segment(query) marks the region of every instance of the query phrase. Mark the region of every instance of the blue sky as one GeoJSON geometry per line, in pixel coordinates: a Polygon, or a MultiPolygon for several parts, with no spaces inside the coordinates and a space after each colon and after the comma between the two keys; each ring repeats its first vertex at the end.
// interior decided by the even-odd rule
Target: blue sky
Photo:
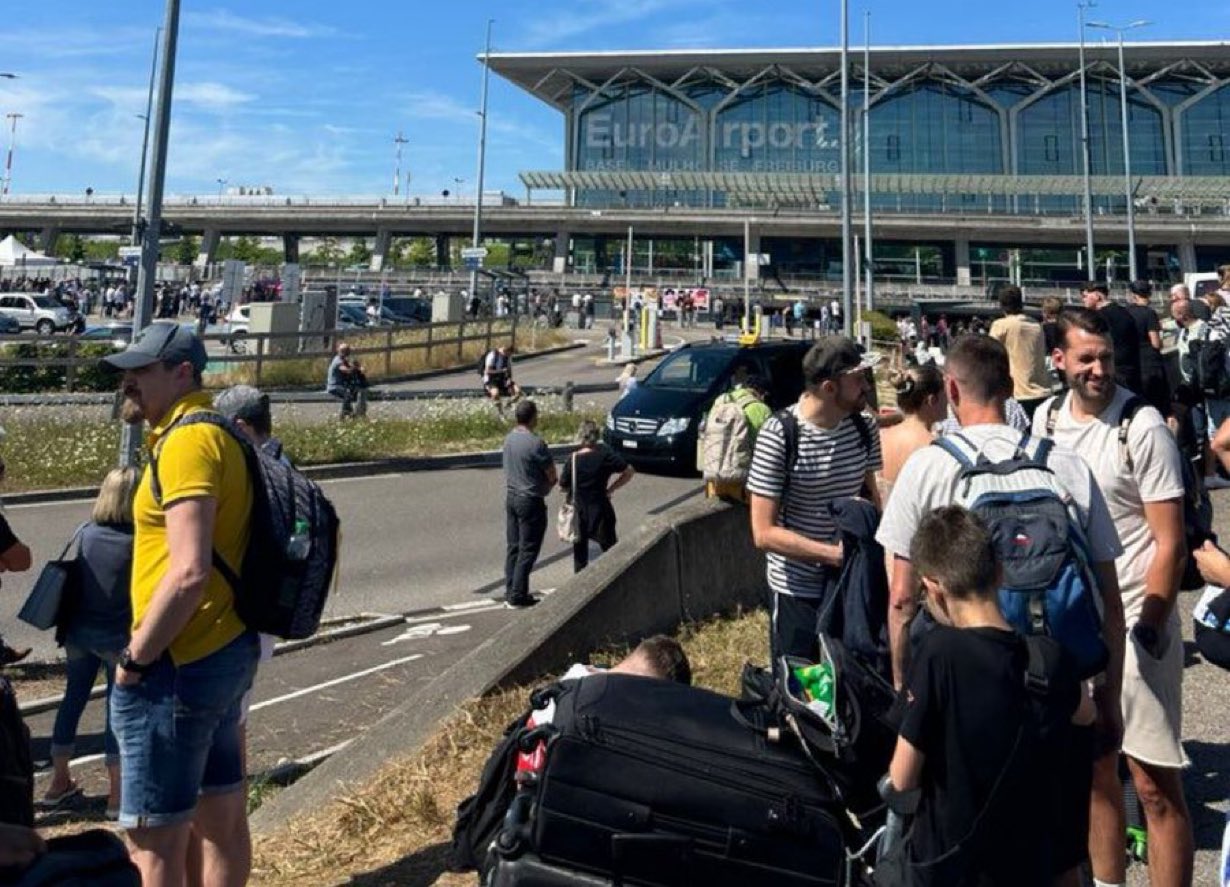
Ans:
{"type": "MultiPolygon", "coordinates": [[[[183,0],[167,188],[169,194],[217,194],[218,183],[272,186],[278,194],[391,194],[396,132],[408,137],[403,163],[415,195],[474,190],[480,48],[486,19],[493,16],[495,51],[569,51],[709,47],[829,46],[837,42],[837,6],[797,0],[525,0],[429,2],[274,0],[183,0]]],[[[161,0],[56,0],[6,4],[6,28],[0,32],[0,71],[19,74],[18,80],[0,79],[0,113],[19,112],[13,193],[132,193],[135,189],[152,43],[165,9],[161,0]]],[[[1075,5],[1055,0],[1000,5],[946,0],[856,2],[851,3],[852,41],[860,44],[862,10],[872,10],[874,44],[1049,42],[1075,40],[1075,5]]],[[[563,168],[561,115],[492,75],[487,187],[521,194],[517,171],[563,168]]],[[[1226,39],[1230,34],[1230,5],[1224,0],[1193,0],[1178,4],[1123,0],[1103,3],[1090,15],[1117,21],[1152,19],[1141,39],[1226,39]]]]}

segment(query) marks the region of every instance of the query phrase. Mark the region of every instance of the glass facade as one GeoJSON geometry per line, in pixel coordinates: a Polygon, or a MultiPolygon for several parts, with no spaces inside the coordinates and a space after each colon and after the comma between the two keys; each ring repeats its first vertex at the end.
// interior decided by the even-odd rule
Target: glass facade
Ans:
{"type": "MultiPolygon", "coordinates": [[[[670,171],[837,174],[840,163],[840,127],[835,83],[811,84],[783,69],[770,68],[734,83],[705,73],[670,87],[630,72],[598,93],[579,85],[572,94],[573,141],[569,153],[569,170],[662,172],[661,187],[651,192],[582,192],[574,196],[581,205],[728,205],[724,193],[671,190],[670,171]]],[[[872,173],[1069,176],[1081,174],[1080,89],[1068,70],[1045,77],[1016,66],[974,88],[971,81],[938,68],[897,81],[888,75],[874,85],[868,148],[872,173]]],[[[1219,88],[1207,73],[1178,65],[1150,81],[1140,70],[1132,75],[1146,85],[1129,86],[1128,115],[1133,173],[1140,176],[1189,175],[1230,175],[1230,84],[1219,88]]],[[[1124,171],[1118,78],[1113,68],[1099,62],[1086,77],[1092,174],[1116,176],[1124,171]]],[[[985,196],[876,194],[872,201],[880,210],[960,212],[1069,212],[1078,208],[1075,198],[989,198],[985,196]]],[[[856,70],[851,82],[854,173],[862,167],[861,121],[862,83],[856,70]]],[[[786,191],[758,201],[777,207],[806,202],[786,191]]],[[[1105,211],[1122,211],[1122,199],[1098,198],[1105,211]]],[[[812,195],[811,205],[836,205],[835,195],[812,195]]]]}

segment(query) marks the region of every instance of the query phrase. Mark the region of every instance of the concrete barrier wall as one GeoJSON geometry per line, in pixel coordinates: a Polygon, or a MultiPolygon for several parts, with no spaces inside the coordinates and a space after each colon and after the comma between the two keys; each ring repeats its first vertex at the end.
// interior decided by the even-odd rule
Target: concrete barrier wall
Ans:
{"type": "Polygon", "coordinates": [[[510,622],[433,680],[416,690],[403,704],[337,754],[263,805],[251,819],[254,832],[264,833],[362,786],[389,759],[416,751],[458,704],[501,686],[532,681],[610,645],[631,644],[655,633],[672,631],[681,624],[768,600],[763,555],[753,548],[747,509],[714,500],[704,500],[675,508],[645,522],[600,559],[562,585],[524,618],[510,622]]]}

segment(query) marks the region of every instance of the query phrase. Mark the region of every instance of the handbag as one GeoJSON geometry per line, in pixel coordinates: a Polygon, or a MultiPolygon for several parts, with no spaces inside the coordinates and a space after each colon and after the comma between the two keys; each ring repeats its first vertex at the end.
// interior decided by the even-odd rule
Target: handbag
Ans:
{"type": "Polygon", "coordinates": [[[40,630],[47,630],[57,625],[65,608],[76,597],[79,581],[77,558],[67,559],[68,552],[78,540],[86,525],[83,523],[75,530],[57,559],[48,561],[44,566],[30,593],[18,614],[19,619],[40,630]]]}
{"type": "Polygon", "coordinates": [[[576,451],[571,458],[571,491],[559,508],[557,514],[557,531],[560,541],[573,545],[579,539],[578,524],[578,518],[575,507],[574,501],[577,482],[576,471],[576,451]]]}

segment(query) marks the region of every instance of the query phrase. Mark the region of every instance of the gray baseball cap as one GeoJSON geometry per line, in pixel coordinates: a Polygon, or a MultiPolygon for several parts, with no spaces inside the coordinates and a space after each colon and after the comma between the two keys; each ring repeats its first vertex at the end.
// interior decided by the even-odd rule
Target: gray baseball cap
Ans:
{"type": "Polygon", "coordinates": [[[144,329],[124,351],[102,358],[102,363],[111,368],[121,370],[137,369],[159,362],[171,364],[191,363],[198,372],[206,368],[207,356],[203,343],[190,329],[173,322],[154,322],[144,329]]]}
{"type": "Polygon", "coordinates": [[[218,412],[229,418],[249,421],[270,415],[269,396],[252,386],[240,384],[230,387],[221,392],[214,398],[213,405],[218,412]]]}

